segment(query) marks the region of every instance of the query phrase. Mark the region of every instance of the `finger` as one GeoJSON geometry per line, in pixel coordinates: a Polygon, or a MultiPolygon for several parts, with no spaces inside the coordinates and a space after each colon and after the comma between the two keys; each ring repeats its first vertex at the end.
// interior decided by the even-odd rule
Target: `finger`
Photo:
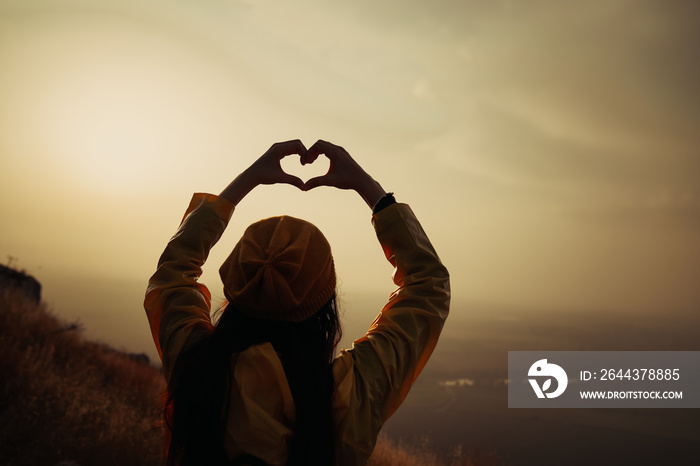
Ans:
{"type": "Polygon", "coordinates": [[[305,148],[304,153],[302,154],[300,154],[300,159],[301,165],[306,165],[307,163],[311,163],[314,161],[309,159],[309,154],[308,149],[305,148]]]}
{"type": "Polygon", "coordinates": [[[313,163],[317,159],[320,154],[325,154],[327,157],[331,151],[332,153],[333,144],[323,140],[319,140],[311,146],[307,151],[306,159],[306,163],[313,163]]]}
{"type": "Polygon", "coordinates": [[[280,159],[290,155],[296,154],[302,156],[306,154],[307,150],[303,143],[298,139],[277,143],[272,146],[276,154],[280,159]]]}
{"type": "Polygon", "coordinates": [[[284,183],[293,185],[301,190],[305,190],[305,185],[303,181],[297,177],[292,175],[286,174],[279,179],[279,183],[284,183]]]}
{"type": "Polygon", "coordinates": [[[320,186],[329,186],[326,181],[327,181],[327,177],[324,175],[325,176],[320,176],[312,178],[308,180],[304,184],[304,190],[307,191],[320,186]]]}

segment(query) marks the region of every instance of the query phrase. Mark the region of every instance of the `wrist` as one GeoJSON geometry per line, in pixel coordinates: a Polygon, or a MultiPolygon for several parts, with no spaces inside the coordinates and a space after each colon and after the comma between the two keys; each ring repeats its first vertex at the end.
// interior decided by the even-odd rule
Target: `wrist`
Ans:
{"type": "Polygon", "coordinates": [[[251,182],[251,178],[247,176],[245,171],[239,175],[221,192],[220,196],[226,199],[230,202],[236,205],[251,191],[257,186],[257,183],[251,182]]]}
{"type": "Polygon", "coordinates": [[[373,215],[378,213],[391,205],[397,203],[393,192],[388,192],[377,201],[372,210],[373,215]]]}
{"type": "Polygon", "coordinates": [[[358,193],[368,205],[371,210],[381,198],[386,195],[385,191],[382,187],[375,179],[369,178],[369,180],[356,188],[356,190],[358,193]]]}

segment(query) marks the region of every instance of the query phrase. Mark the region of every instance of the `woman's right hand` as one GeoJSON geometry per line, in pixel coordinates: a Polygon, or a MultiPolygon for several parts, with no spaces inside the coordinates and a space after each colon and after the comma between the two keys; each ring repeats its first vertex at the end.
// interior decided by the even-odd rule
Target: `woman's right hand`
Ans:
{"type": "Polygon", "coordinates": [[[324,175],[310,179],[304,184],[304,189],[308,191],[319,186],[329,186],[341,189],[353,189],[363,198],[370,208],[373,208],[377,201],[386,194],[381,185],[370,176],[350,155],[344,148],[320,139],[301,156],[302,165],[313,163],[323,153],[330,161],[329,171],[324,175]]]}
{"type": "Polygon", "coordinates": [[[273,144],[270,148],[247,169],[240,174],[221,192],[220,196],[225,198],[234,204],[238,204],[252,189],[259,185],[266,185],[284,183],[295,186],[301,190],[305,189],[304,183],[298,177],[285,173],[280,164],[281,159],[290,155],[299,154],[302,158],[306,153],[306,148],[300,140],[297,139],[273,144]]]}

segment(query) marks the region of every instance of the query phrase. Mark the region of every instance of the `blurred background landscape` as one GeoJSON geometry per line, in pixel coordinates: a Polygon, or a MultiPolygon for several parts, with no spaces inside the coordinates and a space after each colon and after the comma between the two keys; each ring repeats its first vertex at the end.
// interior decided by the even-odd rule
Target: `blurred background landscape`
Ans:
{"type": "MultiPolygon", "coordinates": [[[[490,309],[479,318],[465,310],[455,309],[437,349],[403,405],[386,424],[370,466],[401,465],[453,466],[544,465],[695,464],[700,457],[696,447],[700,434],[696,409],[508,409],[507,404],[507,350],[626,350],[697,351],[698,316],[676,316],[673,322],[661,327],[651,315],[638,315],[632,323],[604,313],[592,313],[575,321],[560,315],[518,311],[518,315],[529,317],[524,321],[508,317],[508,309],[490,309]],[[682,318],[687,326],[679,327],[677,318],[682,318]]],[[[157,464],[163,439],[160,427],[160,398],[165,387],[157,359],[85,338],[92,333],[77,322],[64,321],[53,310],[6,285],[7,280],[0,280],[0,426],[0,465],[56,464],[60,461],[73,461],[79,465],[157,464]]],[[[348,333],[360,333],[346,327],[348,333]]]]}

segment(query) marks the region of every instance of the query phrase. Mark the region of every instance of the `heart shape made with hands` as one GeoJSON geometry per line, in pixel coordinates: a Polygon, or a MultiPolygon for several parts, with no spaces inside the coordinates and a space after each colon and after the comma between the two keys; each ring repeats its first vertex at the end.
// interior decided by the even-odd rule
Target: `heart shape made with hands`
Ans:
{"type": "Polygon", "coordinates": [[[291,155],[281,159],[280,163],[282,170],[286,173],[297,177],[305,183],[310,179],[327,174],[330,167],[330,160],[325,155],[321,154],[313,163],[302,165],[300,156],[291,155]]]}

